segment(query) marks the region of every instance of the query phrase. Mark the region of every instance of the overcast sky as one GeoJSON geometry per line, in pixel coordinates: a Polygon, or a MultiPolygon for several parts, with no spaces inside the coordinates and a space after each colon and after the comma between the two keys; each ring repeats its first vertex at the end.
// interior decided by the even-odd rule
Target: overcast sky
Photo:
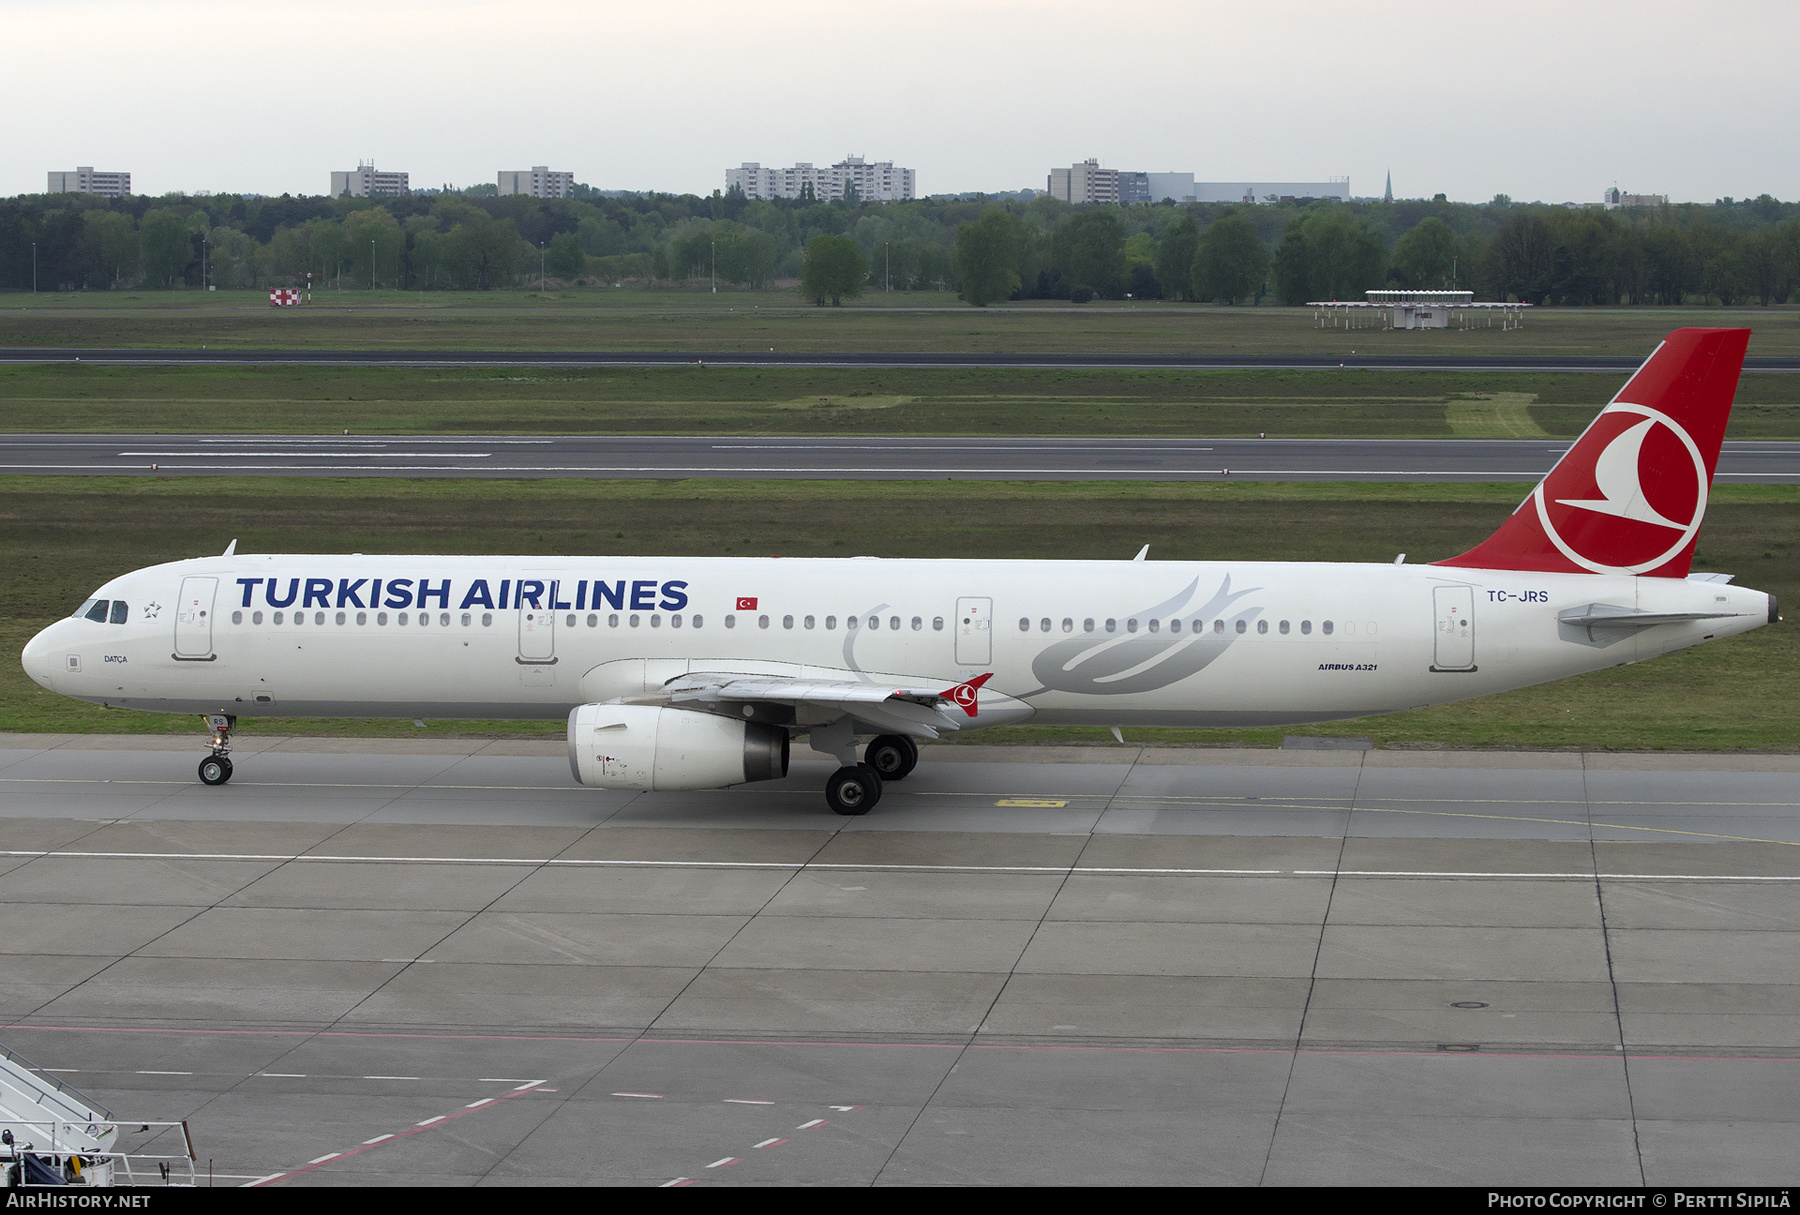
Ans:
{"type": "Polygon", "coordinates": [[[1596,201],[1606,186],[1706,203],[1722,195],[1800,197],[1794,50],[1800,43],[1800,3],[1790,0],[1506,0],[1482,6],[1301,0],[907,0],[632,3],[598,0],[0,0],[7,65],[0,77],[0,195],[43,191],[46,171],[86,165],[131,171],[135,193],[197,190],[324,194],[331,172],[364,160],[410,172],[413,187],[493,182],[497,171],[548,163],[600,188],[711,192],[739,161],[829,163],[851,152],[916,168],[920,193],[1043,187],[1049,167],[1094,156],[1111,168],[1192,171],[1202,180],[1316,180],[1348,174],[1356,195],[1378,195],[1391,168],[1396,195],[1596,201]]]}

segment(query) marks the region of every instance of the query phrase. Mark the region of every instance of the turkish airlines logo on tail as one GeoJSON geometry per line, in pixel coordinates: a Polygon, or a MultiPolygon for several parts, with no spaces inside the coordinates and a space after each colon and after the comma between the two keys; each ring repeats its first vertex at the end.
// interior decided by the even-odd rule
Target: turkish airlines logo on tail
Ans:
{"type": "Polygon", "coordinates": [[[1706,506],[1709,480],[1705,459],[1687,430],[1665,413],[1640,405],[1618,401],[1609,406],[1533,494],[1537,514],[1547,536],[1563,555],[1582,568],[1597,573],[1635,575],[1656,569],[1682,552],[1699,530],[1706,506]]]}
{"type": "Polygon", "coordinates": [[[973,718],[978,714],[977,694],[979,690],[992,676],[992,672],[988,672],[946,690],[938,695],[960,706],[967,716],[973,718]]]}

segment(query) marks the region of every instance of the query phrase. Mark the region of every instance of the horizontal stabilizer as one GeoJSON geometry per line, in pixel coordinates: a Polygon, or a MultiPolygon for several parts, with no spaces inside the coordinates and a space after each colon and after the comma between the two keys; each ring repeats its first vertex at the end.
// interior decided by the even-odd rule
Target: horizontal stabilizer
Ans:
{"type": "Polygon", "coordinates": [[[1558,616],[1559,623],[1592,628],[1619,628],[1634,629],[1666,624],[1735,617],[1738,613],[1726,612],[1648,612],[1613,605],[1595,603],[1562,611],[1558,616]]]}

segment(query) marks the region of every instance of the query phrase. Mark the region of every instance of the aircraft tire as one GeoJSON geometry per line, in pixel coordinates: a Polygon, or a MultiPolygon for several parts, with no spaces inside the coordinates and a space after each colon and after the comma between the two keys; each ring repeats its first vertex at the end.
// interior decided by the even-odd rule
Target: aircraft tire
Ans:
{"type": "Polygon", "coordinates": [[[902,780],[914,769],[918,760],[918,748],[911,738],[901,735],[884,735],[873,739],[864,751],[864,762],[879,773],[883,782],[902,780]]]}
{"type": "Polygon", "coordinates": [[[835,813],[848,816],[858,816],[868,813],[880,800],[883,782],[879,773],[868,764],[857,764],[839,768],[826,783],[825,792],[827,803],[835,813]]]}
{"type": "Polygon", "coordinates": [[[208,756],[200,762],[198,773],[200,780],[208,786],[221,786],[231,779],[233,768],[231,761],[224,757],[208,756]]]}

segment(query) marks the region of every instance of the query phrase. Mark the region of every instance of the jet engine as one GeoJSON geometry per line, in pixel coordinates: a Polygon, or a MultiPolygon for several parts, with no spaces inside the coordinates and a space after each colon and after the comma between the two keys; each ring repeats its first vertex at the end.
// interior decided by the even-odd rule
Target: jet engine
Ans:
{"type": "Polygon", "coordinates": [[[568,722],[569,758],[576,782],[588,786],[650,790],[690,790],[715,788],[786,776],[789,762],[789,737],[785,729],[765,723],[743,721],[699,711],[642,705],[586,704],[571,711],[568,722]]]}

